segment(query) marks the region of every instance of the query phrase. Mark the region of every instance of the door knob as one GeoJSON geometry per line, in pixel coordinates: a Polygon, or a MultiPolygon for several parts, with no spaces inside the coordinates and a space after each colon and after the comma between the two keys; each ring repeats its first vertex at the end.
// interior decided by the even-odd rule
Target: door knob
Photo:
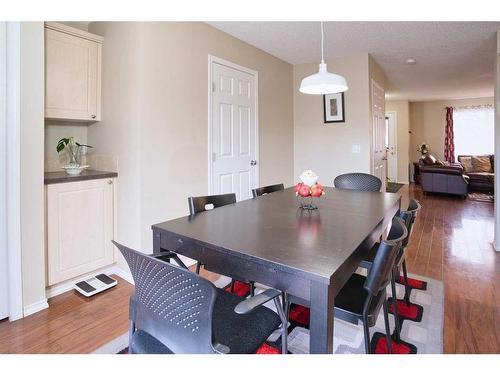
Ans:
{"type": "Polygon", "coordinates": [[[257,161],[255,160],[251,160],[250,165],[253,166],[257,165],[257,161]]]}
{"type": "Polygon", "coordinates": [[[96,115],[92,114],[94,115],[91,115],[91,118],[94,119],[96,118],[96,115]]]}

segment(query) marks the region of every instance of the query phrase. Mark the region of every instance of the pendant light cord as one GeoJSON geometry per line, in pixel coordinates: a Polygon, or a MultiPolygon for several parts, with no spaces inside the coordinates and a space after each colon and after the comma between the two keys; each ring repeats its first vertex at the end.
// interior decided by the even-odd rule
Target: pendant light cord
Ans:
{"type": "Polygon", "coordinates": [[[321,21],[321,63],[324,63],[324,34],[323,25],[323,21],[321,21]]]}

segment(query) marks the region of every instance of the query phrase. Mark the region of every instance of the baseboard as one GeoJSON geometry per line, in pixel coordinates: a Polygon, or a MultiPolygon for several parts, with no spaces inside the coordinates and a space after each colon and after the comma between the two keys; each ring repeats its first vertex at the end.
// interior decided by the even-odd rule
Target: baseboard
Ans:
{"type": "Polygon", "coordinates": [[[117,267],[114,264],[109,266],[101,268],[95,271],[83,275],[57,284],[46,288],[46,297],[51,298],[71,290],[74,288],[74,284],[92,277],[102,273],[108,274],[114,274],[117,267]]]}
{"type": "Polygon", "coordinates": [[[134,281],[132,276],[130,272],[128,270],[124,270],[121,268],[115,265],[111,273],[116,275],[133,285],[134,285],[134,281]]]}
{"type": "Polygon", "coordinates": [[[24,307],[23,311],[24,315],[24,317],[26,317],[49,307],[47,300],[48,299],[44,299],[37,302],[36,302],[24,307]]]}

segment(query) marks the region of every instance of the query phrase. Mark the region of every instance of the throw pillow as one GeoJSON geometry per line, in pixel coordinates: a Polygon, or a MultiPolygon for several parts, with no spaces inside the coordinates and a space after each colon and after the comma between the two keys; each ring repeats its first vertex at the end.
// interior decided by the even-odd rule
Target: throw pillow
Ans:
{"type": "Polygon", "coordinates": [[[471,160],[474,173],[475,172],[490,172],[492,171],[491,166],[491,162],[489,157],[472,157],[471,160]]]}
{"type": "Polygon", "coordinates": [[[472,172],[473,170],[472,162],[471,157],[460,157],[459,160],[463,167],[465,173],[472,172]]]}

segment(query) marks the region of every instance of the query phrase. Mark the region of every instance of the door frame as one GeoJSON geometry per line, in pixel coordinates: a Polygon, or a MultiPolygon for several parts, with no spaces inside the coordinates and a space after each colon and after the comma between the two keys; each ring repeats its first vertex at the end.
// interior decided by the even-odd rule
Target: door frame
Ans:
{"type": "Polygon", "coordinates": [[[212,141],[213,141],[212,126],[213,84],[212,67],[215,63],[252,75],[254,79],[255,103],[254,102],[255,112],[255,157],[257,161],[255,176],[255,183],[257,188],[259,185],[259,173],[260,169],[259,146],[259,115],[258,108],[259,110],[258,87],[258,72],[254,70],[244,67],[221,58],[209,54],[208,57],[208,123],[208,188],[208,194],[213,194],[212,184],[213,160],[213,152],[212,141]]]}
{"type": "Polygon", "coordinates": [[[0,48],[6,53],[0,53],[0,57],[5,63],[5,69],[0,72],[2,76],[0,80],[6,89],[0,91],[0,100],[7,105],[0,115],[5,123],[5,131],[1,140],[6,142],[5,152],[0,154],[1,161],[6,167],[6,179],[5,190],[1,199],[7,199],[3,217],[0,217],[0,221],[5,230],[5,238],[1,240],[7,249],[8,291],[8,300],[9,320],[16,320],[23,317],[22,259],[21,250],[21,230],[20,163],[20,95],[21,73],[20,67],[21,27],[21,22],[0,22],[2,38],[6,48],[0,48]]]}
{"type": "MultiPolygon", "coordinates": [[[[369,92],[370,98],[370,112],[371,116],[370,121],[370,132],[371,136],[370,143],[370,173],[374,175],[375,171],[374,148],[374,138],[375,134],[374,129],[374,117],[373,110],[374,88],[375,86],[384,92],[384,106],[383,110],[384,122],[384,129],[385,127],[385,113],[386,115],[385,106],[385,88],[372,78],[371,77],[370,94],[369,92]]],[[[387,182],[387,154],[385,154],[386,160],[385,177],[383,182],[382,180],[382,190],[386,191],[385,190],[387,182]]],[[[385,150],[385,140],[383,149],[385,150]]]]}
{"type": "MultiPolygon", "coordinates": [[[[398,172],[398,159],[399,155],[398,150],[398,118],[397,111],[386,111],[384,116],[392,115],[394,120],[394,127],[395,133],[394,140],[394,144],[396,151],[397,156],[395,160],[396,170],[396,178],[395,182],[399,183],[398,172]]],[[[388,172],[388,167],[387,170],[388,172]]]]}

